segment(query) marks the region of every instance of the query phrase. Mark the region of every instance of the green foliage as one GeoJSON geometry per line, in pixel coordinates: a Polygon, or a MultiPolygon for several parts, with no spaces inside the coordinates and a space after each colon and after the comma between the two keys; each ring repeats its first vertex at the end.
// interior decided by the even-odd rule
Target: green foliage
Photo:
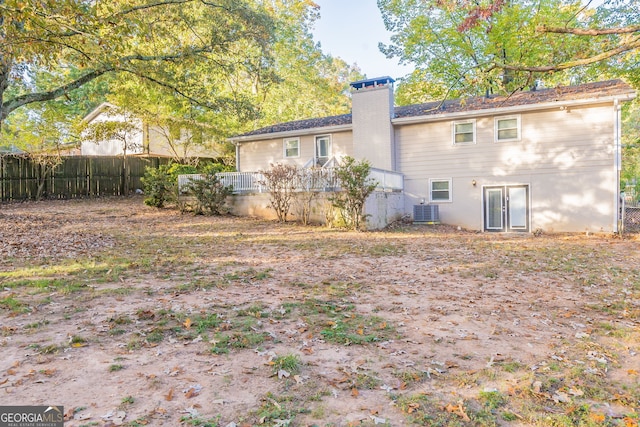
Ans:
{"type": "Polygon", "coordinates": [[[300,370],[301,361],[299,356],[294,354],[287,354],[289,355],[279,356],[275,357],[272,361],[273,372],[277,374],[280,370],[284,370],[290,373],[298,373],[300,370]]]}
{"type": "Polygon", "coordinates": [[[144,203],[149,206],[160,208],[164,207],[169,202],[175,200],[176,188],[176,184],[169,173],[171,166],[169,165],[161,165],[159,168],[147,167],[144,175],[141,180],[143,184],[145,197],[144,203]]]}
{"type": "Polygon", "coordinates": [[[201,179],[189,181],[188,191],[194,195],[197,201],[193,211],[197,214],[216,215],[221,215],[227,213],[226,202],[227,198],[232,194],[233,190],[232,186],[225,186],[214,172],[202,175],[201,179]]]}
{"type": "Polygon", "coordinates": [[[492,93],[507,93],[532,86],[538,79],[550,86],[598,80],[605,78],[624,76],[630,81],[640,83],[636,65],[640,46],[636,31],[615,31],[626,26],[631,30],[639,23],[639,12],[634,0],[622,0],[618,2],[604,2],[594,5],[576,0],[542,0],[533,2],[500,0],[485,2],[442,0],[379,0],[378,4],[387,29],[392,32],[391,44],[379,46],[387,56],[415,66],[414,72],[403,81],[398,92],[399,104],[492,93]],[[613,29],[609,34],[599,34],[598,29],[613,29]]]}
{"type": "Polygon", "coordinates": [[[171,163],[165,173],[169,176],[169,180],[173,183],[177,183],[179,175],[192,174],[197,174],[199,171],[195,166],[186,164],[176,163],[171,163]]]}
{"type": "Polygon", "coordinates": [[[621,186],[621,191],[632,191],[636,201],[640,201],[640,102],[636,101],[623,107],[623,125],[621,186]]]}
{"type": "Polygon", "coordinates": [[[364,207],[366,200],[369,196],[377,187],[377,182],[369,177],[370,173],[370,165],[367,160],[357,161],[351,157],[347,156],[340,163],[335,172],[340,184],[341,190],[329,198],[330,202],[339,211],[348,229],[359,230],[365,225],[367,215],[364,214],[364,207]]]}
{"type": "Polygon", "coordinates": [[[222,0],[216,3],[193,1],[147,3],[142,1],[114,0],[107,2],[78,2],[74,0],[64,0],[39,4],[14,0],[5,0],[0,30],[4,42],[0,64],[0,123],[12,112],[25,105],[60,98],[93,81],[109,75],[120,75],[132,82],[151,84],[168,94],[176,93],[198,106],[218,112],[218,116],[242,119],[255,116],[253,89],[272,83],[270,48],[274,37],[275,21],[261,3],[250,0],[222,0]]]}

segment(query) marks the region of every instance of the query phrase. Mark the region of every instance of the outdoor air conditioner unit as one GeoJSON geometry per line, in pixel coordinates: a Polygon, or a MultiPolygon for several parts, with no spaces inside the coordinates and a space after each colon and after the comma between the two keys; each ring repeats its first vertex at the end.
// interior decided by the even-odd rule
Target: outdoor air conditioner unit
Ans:
{"type": "Polygon", "coordinates": [[[414,205],[413,211],[413,215],[414,223],[438,224],[440,223],[438,205],[429,205],[421,204],[419,205],[414,205]]]}

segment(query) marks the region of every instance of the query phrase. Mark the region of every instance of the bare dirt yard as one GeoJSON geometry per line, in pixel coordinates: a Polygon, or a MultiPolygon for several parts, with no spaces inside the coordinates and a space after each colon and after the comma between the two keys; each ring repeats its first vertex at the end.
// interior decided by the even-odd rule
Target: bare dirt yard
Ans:
{"type": "Polygon", "coordinates": [[[65,405],[66,426],[375,426],[638,426],[640,403],[640,238],[605,235],[513,235],[473,233],[445,226],[398,224],[386,231],[361,233],[244,218],[194,216],[144,206],[141,198],[36,202],[0,205],[0,405],[65,405]]]}

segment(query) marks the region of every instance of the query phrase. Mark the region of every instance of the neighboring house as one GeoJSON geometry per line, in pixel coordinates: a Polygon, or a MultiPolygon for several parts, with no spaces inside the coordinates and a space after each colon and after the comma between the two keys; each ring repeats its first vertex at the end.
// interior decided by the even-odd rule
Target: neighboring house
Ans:
{"type": "Polygon", "coordinates": [[[621,144],[620,104],[635,98],[635,90],[620,80],[608,81],[574,86],[516,92],[510,96],[491,96],[396,107],[393,102],[393,78],[381,77],[352,83],[352,114],[277,124],[231,138],[235,145],[238,171],[247,172],[268,169],[274,162],[301,166],[334,164],[332,159],[346,155],[369,161],[373,168],[398,172],[404,176],[402,213],[408,216],[420,211],[419,205],[436,206],[440,222],[482,231],[527,232],[538,230],[561,232],[613,232],[618,230],[618,214],[620,207],[619,179],[621,144]]]}
{"type": "Polygon", "coordinates": [[[121,132],[110,138],[98,142],[84,140],[81,144],[81,155],[114,156],[124,154],[126,145],[126,154],[138,156],[153,156],[178,158],[201,157],[219,157],[220,153],[216,150],[192,142],[187,131],[182,130],[178,136],[173,135],[171,131],[160,126],[147,124],[135,117],[127,117],[127,112],[119,112],[116,106],[105,102],[88,114],[84,119],[89,124],[103,122],[128,122],[133,124],[132,128],[121,132]]]}

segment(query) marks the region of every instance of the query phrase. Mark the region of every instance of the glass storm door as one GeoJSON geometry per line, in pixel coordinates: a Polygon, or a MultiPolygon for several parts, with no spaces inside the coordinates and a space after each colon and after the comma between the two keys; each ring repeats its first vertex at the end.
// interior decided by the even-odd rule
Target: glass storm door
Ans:
{"type": "Polygon", "coordinates": [[[325,164],[329,159],[331,155],[331,141],[330,136],[320,136],[316,137],[315,144],[316,164],[321,166],[325,164]]]}
{"type": "Polygon", "coordinates": [[[529,185],[513,185],[507,186],[485,187],[483,195],[484,211],[484,223],[485,231],[504,232],[529,232],[529,185]]]}

